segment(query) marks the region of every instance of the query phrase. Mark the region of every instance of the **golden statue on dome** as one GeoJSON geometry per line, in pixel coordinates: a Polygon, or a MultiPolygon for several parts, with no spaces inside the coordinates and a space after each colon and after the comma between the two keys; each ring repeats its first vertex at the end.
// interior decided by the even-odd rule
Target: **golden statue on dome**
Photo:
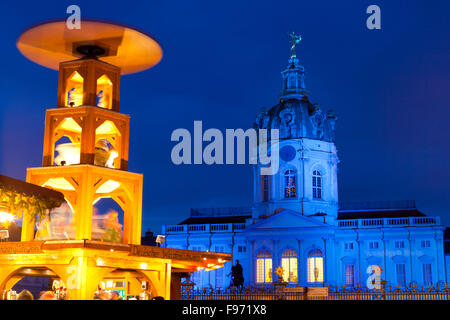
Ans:
{"type": "Polygon", "coordinates": [[[291,57],[296,57],[295,49],[296,47],[302,39],[301,35],[299,34],[294,33],[296,32],[292,32],[288,35],[290,36],[291,50],[291,57]]]}

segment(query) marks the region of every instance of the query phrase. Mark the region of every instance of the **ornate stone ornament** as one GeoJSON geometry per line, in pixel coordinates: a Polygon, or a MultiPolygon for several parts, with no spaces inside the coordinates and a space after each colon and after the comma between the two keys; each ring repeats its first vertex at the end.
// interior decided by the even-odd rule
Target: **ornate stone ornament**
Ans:
{"type": "Polygon", "coordinates": [[[313,134],[315,135],[320,139],[322,139],[324,132],[323,133],[323,128],[325,120],[325,116],[324,114],[318,106],[315,106],[313,113],[310,118],[311,122],[313,126],[313,134]]]}
{"type": "Polygon", "coordinates": [[[288,108],[282,110],[279,115],[281,121],[280,126],[280,136],[283,138],[292,138],[295,134],[295,114],[292,108],[288,107],[288,108]]]}
{"type": "Polygon", "coordinates": [[[283,161],[288,162],[294,160],[296,155],[296,150],[293,146],[287,145],[288,146],[283,146],[280,150],[280,157],[283,161]]]}

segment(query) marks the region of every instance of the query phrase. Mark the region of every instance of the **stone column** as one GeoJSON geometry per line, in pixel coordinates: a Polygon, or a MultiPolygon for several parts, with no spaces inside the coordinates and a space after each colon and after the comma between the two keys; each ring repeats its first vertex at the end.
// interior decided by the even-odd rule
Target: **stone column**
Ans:
{"type": "Polygon", "coordinates": [[[279,240],[272,240],[273,242],[273,250],[272,269],[272,280],[275,280],[276,278],[275,269],[280,265],[278,251],[279,244],[279,240]]]}
{"type": "Polygon", "coordinates": [[[250,262],[249,264],[251,268],[250,272],[251,276],[251,281],[254,286],[256,283],[256,276],[255,278],[256,270],[255,259],[256,259],[254,249],[255,244],[255,240],[251,240],[251,253],[250,262]]]}
{"type": "Polygon", "coordinates": [[[301,273],[303,269],[301,266],[302,258],[301,260],[302,253],[301,249],[302,249],[302,240],[297,239],[298,248],[297,261],[297,275],[299,287],[304,278],[301,275],[301,273]]]}

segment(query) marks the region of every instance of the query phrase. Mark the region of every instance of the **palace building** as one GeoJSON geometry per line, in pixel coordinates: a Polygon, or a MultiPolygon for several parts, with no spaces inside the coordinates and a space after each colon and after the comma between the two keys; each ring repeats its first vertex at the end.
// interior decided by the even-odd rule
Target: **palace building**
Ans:
{"type": "Polygon", "coordinates": [[[281,73],[283,83],[278,104],[268,110],[262,110],[254,123],[254,129],[279,129],[279,171],[273,175],[260,175],[261,164],[253,165],[253,204],[251,208],[229,208],[191,209],[190,217],[176,225],[164,225],[162,233],[167,241],[163,245],[171,248],[231,253],[234,261],[225,264],[225,268],[209,271],[201,270],[193,273],[191,279],[197,287],[229,287],[231,267],[238,259],[243,268],[244,285],[269,285],[277,278],[276,269],[282,267],[282,279],[291,286],[367,286],[378,272],[380,279],[394,286],[431,285],[447,281],[447,276],[443,237],[445,228],[438,217],[427,216],[416,208],[414,201],[386,201],[366,203],[340,203],[338,196],[338,157],[335,142],[335,126],[337,118],[331,110],[326,112],[316,104],[311,103],[305,84],[305,71],[296,56],[294,43],[288,65],[281,73]]]}

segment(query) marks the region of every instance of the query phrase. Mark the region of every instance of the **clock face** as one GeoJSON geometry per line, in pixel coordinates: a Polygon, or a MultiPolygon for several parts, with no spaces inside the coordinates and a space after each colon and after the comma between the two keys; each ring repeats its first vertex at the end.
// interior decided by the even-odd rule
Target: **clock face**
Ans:
{"type": "Polygon", "coordinates": [[[293,147],[289,145],[287,146],[285,146],[280,149],[280,156],[283,161],[288,162],[294,159],[296,155],[296,149],[293,147]]]}

